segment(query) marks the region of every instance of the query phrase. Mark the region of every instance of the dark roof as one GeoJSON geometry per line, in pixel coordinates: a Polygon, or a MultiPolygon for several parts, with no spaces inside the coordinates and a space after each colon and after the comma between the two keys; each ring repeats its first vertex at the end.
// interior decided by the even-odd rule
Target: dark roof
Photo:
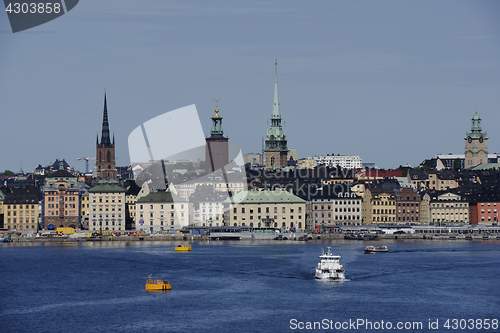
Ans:
{"type": "Polygon", "coordinates": [[[157,191],[159,192],[151,192],[147,195],[137,200],[137,203],[147,203],[151,202],[166,203],[183,202],[187,201],[183,198],[171,192],[161,191],[157,191]]]}
{"type": "Polygon", "coordinates": [[[111,193],[122,192],[126,192],[126,190],[120,186],[118,184],[116,181],[109,181],[101,180],[100,182],[99,180],[99,185],[93,187],[88,191],[91,193],[99,193],[106,192],[111,193]]]}
{"type": "Polygon", "coordinates": [[[64,159],[61,161],[60,162],[57,158],[56,161],[52,164],[51,169],[54,170],[60,170],[60,163],[64,164],[63,165],[63,169],[65,169],[70,168],[69,164],[64,159]]]}
{"type": "Polygon", "coordinates": [[[57,171],[50,174],[45,178],[76,178],[76,176],[75,176],[69,172],[65,170],[57,170],[57,171]]]}

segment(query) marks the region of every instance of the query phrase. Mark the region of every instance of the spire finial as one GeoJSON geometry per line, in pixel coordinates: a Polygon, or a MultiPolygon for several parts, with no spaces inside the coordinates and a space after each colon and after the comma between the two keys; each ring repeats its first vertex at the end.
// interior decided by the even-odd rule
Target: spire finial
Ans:
{"type": "Polygon", "coordinates": [[[277,58],[275,58],[275,73],[277,73],[277,58]]]}
{"type": "Polygon", "coordinates": [[[477,106],[476,104],[475,112],[477,115],[477,106]]]}
{"type": "Polygon", "coordinates": [[[212,100],[216,103],[216,107],[215,111],[216,115],[215,114],[214,118],[219,118],[220,116],[218,115],[219,111],[218,109],[218,105],[217,105],[220,100],[220,99],[214,99],[212,100]]]}

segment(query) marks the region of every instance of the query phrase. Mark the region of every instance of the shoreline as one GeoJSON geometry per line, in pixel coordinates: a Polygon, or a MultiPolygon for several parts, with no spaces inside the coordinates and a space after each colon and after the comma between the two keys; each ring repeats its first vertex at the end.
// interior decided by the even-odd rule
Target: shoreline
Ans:
{"type": "MultiPolygon", "coordinates": [[[[114,236],[82,237],[63,237],[59,236],[47,237],[25,237],[13,236],[10,243],[24,243],[65,242],[118,242],[141,241],[149,242],[162,241],[171,241],[175,242],[184,241],[212,241],[223,242],[226,240],[210,240],[208,236],[194,235],[182,235],[171,234],[167,235],[144,235],[132,236],[128,235],[114,236]]],[[[467,240],[464,235],[452,236],[438,235],[428,236],[420,234],[392,235],[380,235],[375,239],[345,239],[346,234],[312,234],[310,239],[305,241],[296,237],[286,240],[275,240],[278,242],[288,242],[292,241],[309,242],[317,240],[349,240],[361,242],[369,245],[377,241],[392,240],[436,240],[440,241],[444,240],[457,241],[463,240],[476,241],[500,240],[500,236],[491,235],[486,240],[482,234],[473,236],[467,240]]],[[[262,239],[248,239],[244,238],[240,240],[264,240],[262,239]]],[[[272,239],[264,239],[267,240],[274,240],[272,239]]]]}

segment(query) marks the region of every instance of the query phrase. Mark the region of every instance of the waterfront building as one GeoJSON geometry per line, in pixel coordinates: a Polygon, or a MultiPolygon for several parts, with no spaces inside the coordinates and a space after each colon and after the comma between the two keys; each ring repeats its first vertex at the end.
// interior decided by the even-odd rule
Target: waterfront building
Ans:
{"type": "Polygon", "coordinates": [[[481,119],[477,112],[476,108],[476,112],[471,121],[471,132],[466,132],[465,141],[465,168],[472,168],[480,164],[484,163],[488,163],[488,153],[487,142],[488,138],[486,132],[482,133],[481,119]]]}
{"type": "Polygon", "coordinates": [[[449,191],[437,191],[435,192],[428,192],[429,198],[429,224],[437,225],[438,224],[463,224],[469,222],[469,205],[466,197],[449,191]]]}
{"type": "Polygon", "coordinates": [[[99,143],[99,138],[97,135],[96,150],[96,161],[95,166],[97,170],[97,177],[100,179],[117,179],[117,172],[115,160],[115,140],[113,135],[113,141],[111,142],[109,127],[107,107],[106,94],[105,92],[104,105],[103,116],[102,129],[101,140],[99,143]]]}
{"type": "Polygon", "coordinates": [[[471,225],[498,225],[499,214],[500,206],[500,192],[498,187],[479,192],[469,197],[469,217],[471,225]]]}
{"type": "Polygon", "coordinates": [[[396,195],[394,189],[390,188],[385,189],[383,188],[367,188],[363,194],[362,211],[362,216],[363,224],[388,224],[396,221],[396,195]]]}
{"type": "Polygon", "coordinates": [[[420,223],[420,206],[421,198],[417,191],[412,187],[401,187],[399,192],[396,196],[396,220],[398,224],[403,223],[420,223]]]}
{"type": "Polygon", "coordinates": [[[164,191],[150,190],[149,194],[138,199],[135,205],[136,207],[136,213],[135,230],[139,231],[158,232],[169,230],[180,229],[189,225],[188,208],[188,201],[169,191],[164,191]]]}
{"type": "Polygon", "coordinates": [[[119,186],[117,180],[100,180],[97,186],[92,187],[89,191],[90,213],[89,230],[96,231],[116,231],[125,230],[125,194],[126,190],[123,187],[119,186]]]}
{"type": "Polygon", "coordinates": [[[287,191],[269,191],[271,190],[257,191],[251,190],[239,192],[231,198],[225,200],[224,226],[231,226],[269,227],[282,228],[294,228],[297,230],[304,230],[305,226],[305,219],[306,201],[287,191]]]}
{"type": "Polygon", "coordinates": [[[223,201],[228,197],[217,191],[215,191],[213,186],[207,185],[201,185],[196,188],[196,190],[189,198],[189,207],[190,225],[199,226],[223,226],[223,218],[224,206],[223,201]]]}
{"type": "Polygon", "coordinates": [[[219,114],[218,108],[216,105],[215,114],[212,118],[212,126],[210,134],[210,137],[206,138],[205,157],[205,167],[206,173],[211,173],[218,169],[222,169],[229,164],[229,155],[228,138],[224,137],[224,133],[222,127],[222,118],[219,114]]]}
{"type": "Polygon", "coordinates": [[[288,149],[287,144],[287,139],[283,128],[281,124],[282,120],[279,107],[278,86],[277,69],[277,64],[276,62],[275,73],[274,95],[273,110],[271,118],[271,125],[266,135],[264,152],[265,162],[265,168],[269,170],[278,170],[287,166],[289,161],[297,161],[297,151],[295,150],[288,149]]]}
{"type": "Polygon", "coordinates": [[[341,167],[344,169],[362,169],[362,161],[359,156],[349,155],[342,155],[328,154],[326,155],[307,157],[306,160],[312,160],[318,165],[325,165],[331,167],[341,167]]]}
{"type": "Polygon", "coordinates": [[[80,187],[78,186],[77,177],[67,171],[64,167],[64,163],[60,161],[59,170],[52,173],[47,176],[42,190],[42,225],[43,229],[55,229],[59,227],[68,227],[80,229],[81,215],[80,187]]]}
{"type": "Polygon", "coordinates": [[[26,232],[37,232],[40,228],[39,224],[40,200],[40,189],[37,187],[23,187],[21,188],[12,188],[10,193],[5,193],[4,206],[4,227],[10,230],[14,230],[26,232]]]}
{"type": "Polygon", "coordinates": [[[316,230],[316,226],[320,225],[324,227],[334,225],[361,225],[362,221],[361,208],[362,198],[355,193],[350,191],[349,185],[337,185],[333,186],[324,186],[314,193],[310,193],[306,206],[306,230],[316,230]]]}

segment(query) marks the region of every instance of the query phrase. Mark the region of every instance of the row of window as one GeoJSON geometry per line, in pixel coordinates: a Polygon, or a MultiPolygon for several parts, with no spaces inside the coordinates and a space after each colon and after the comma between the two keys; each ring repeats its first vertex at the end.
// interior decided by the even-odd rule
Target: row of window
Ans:
{"type": "MultiPolygon", "coordinates": [[[[77,215],[76,212],[77,211],[71,211],[65,210],[64,213],[64,215],[77,215]]],[[[59,215],[59,211],[47,211],[47,215],[51,216],[55,215],[59,215]]]]}
{"type": "MultiPolygon", "coordinates": [[[[28,211],[25,212],[25,216],[29,216],[31,212],[31,216],[34,216],[35,215],[35,211],[31,210],[33,211],[28,211]]],[[[17,216],[17,211],[12,211],[12,216],[17,216]]],[[[7,211],[7,216],[11,216],[11,211],[7,211]]],[[[23,216],[23,211],[19,211],[19,216],[23,216]]]]}
{"type": "MultiPolygon", "coordinates": [[[[91,225],[96,226],[101,226],[105,225],[106,226],[110,225],[114,226],[115,224],[115,220],[111,221],[111,224],[108,223],[110,222],[106,220],[104,225],[102,221],[97,222],[96,220],[93,220],[93,224],[91,225]]],[[[121,220],[118,220],[116,224],[117,225],[121,225],[121,220]]]]}
{"type": "Polygon", "coordinates": [[[396,212],[395,208],[394,210],[388,209],[373,209],[373,214],[395,214],[396,212]]]}
{"type": "Polygon", "coordinates": [[[430,206],[435,207],[452,208],[463,207],[467,207],[467,205],[465,204],[450,204],[446,203],[448,204],[433,204],[430,206]]]}
{"type": "MultiPolygon", "coordinates": [[[[97,218],[97,214],[93,214],[92,216],[95,220],[97,218]]],[[[99,214],[99,218],[102,219],[103,217],[103,215],[101,214],[99,214]]],[[[115,214],[111,214],[111,218],[115,218],[115,214]]],[[[117,217],[120,219],[121,219],[122,215],[121,217],[121,213],[120,215],[119,213],[117,217]]],[[[107,214],[106,213],[105,218],[109,218],[109,214],[107,214]]]]}
{"type": "MultiPolygon", "coordinates": [[[[107,197],[99,197],[97,201],[97,198],[95,197],[94,196],[92,201],[93,203],[100,202],[98,203],[106,202],[106,203],[110,202],[110,198],[106,196],[107,197]]],[[[117,197],[117,199],[116,200],[114,196],[112,197],[111,198],[111,202],[114,203],[115,201],[121,203],[122,201],[121,196],[117,197]]]]}
{"type": "Polygon", "coordinates": [[[46,201],[76,201],[76,197],[74,196],[69,197],[71,196],[57,197],[59,196],[53,197],[52,196],[50,197],[46,196],[46,201]],[[55,200],[58,199],[59,197],[59,200],[55,200]],[[63,199],[64,197],[64,200],[63,199]]]}
{"type": "Polygon", "coordinates": [[[373,204],[374,205],[394,205],[397,203],[394,201],[375,201],[374,199],[373,204]]]}
{"type": "MultiPolygon", "coordinates": [[[[18,222],[17,218],[13,218],[12,220],[9,218],[7,218],[7,222],[8,224],[12,223],[14,224],[18,222]]],[[[23,221],[23,218],[19,218],[19,223],[29,223],[30,221],[30,219],[29,218],[25,218],[23,221]]],[[[33,218],[31,218],[31,223],[35,223],[35,219],[33,218]]]]}
{"type": "MultiPolygon", "coordinates": [[[[233,220],[237,220],[239,216],[235,215],[233,216],[233,220]]],[[[274,220],[278,220],[278,216],[276,214],[273,218],[274,220]]],[[[257,216],[257,220],[262,220],[262,216],[257,216]]],[[[267,217],[263,217],[263,220],[266,220],[270,218],[269,216],[265,216],[267,217]]],[[[290,215],[290,219],[292,220],[294,219],[294,215],[290,215]]],[[[254,216],[250,216],[249,219],[250,220],[254,220],[254,216]]],[[[298,218],[299,220],[302,219],[302,215],[298,215],[298,218]]],[[[241,220],[246,220],[246,217],[241,217],[241,220]]],[[[284,216],[281,216],[282,219],[286,219],[286,216],[282,215],[284,216]]]]}
{"type": "MultiPolygon", "coordinates": [[[[12,205],[12,209],[14,210],[17,209],[22,210],[23,208],[23,205],[12,205]]],[[[35,209],[35,205],[25,205],[25,208],[24,209],[35,209]]],[[[11,205],[7,205],[7,210],[10,210],[11,209],[11,205]]]]}
{"type": "MultiPolygon", "coordinates": [[[[241,208],[241,213],[245,213],[246,212],[246,208],[244,207],[241,208]]],[[[262,213],[262,211],[261,207],[258,207],[257,209],[257,213],[262,213]]],[[[286,207],[282,207],[281,211],[282,213],[286,213],[286,207]]],[[[236,214],[237,214],[237,207],[233,208],[233,213],[236,214]]],[[[274,207],[274,213],[278,213],[278,207],[274,207]]],[[[266,213],[269,213],[270,211],[270,207],[266,207],[266,213]]],[[[298,207],[298,212],[301,213],[302,213],[302,207],[298,207]]],[[[249,213],[252,214],[254,211],[254,209],[249,209],[249,213]]],[[[290,213],[292,213],[294,212],[294,208],[290,208],[290,213]]]]}
{"type": "MultiPolygon", "coordinates": [[[[139,209],[143,210],[145,205],[141,204],[139,205],[139,209]]],[[[160,209],[164,209],[164,206],[169,206],[167,205],[160,204],[160,209]]],[[[149,209],[154,209],[154,205],[150,204],[152,205],[149,205],[149,209]]],[[[171,204],[170,207],[172,209],[174,209],[174,204],[171,204]]],[[[181,204],[181,209],[184,209],[184,204],[181,204]]]]}

